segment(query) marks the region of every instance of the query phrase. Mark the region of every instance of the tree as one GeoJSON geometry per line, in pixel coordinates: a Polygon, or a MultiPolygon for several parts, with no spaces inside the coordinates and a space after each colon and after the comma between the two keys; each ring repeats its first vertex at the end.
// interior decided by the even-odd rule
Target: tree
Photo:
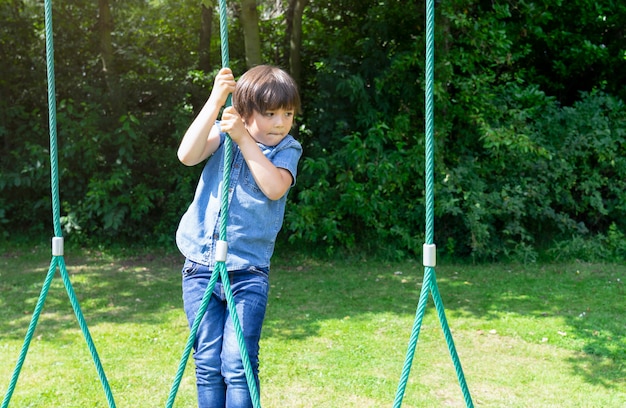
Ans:
{"type": "Polygon", "coordinates": [[[261,55],[261,44],[259,32],[259,17],[256,0],[241,0],[241,24],[243,29],[245,48],[245,54],[246,66],[250,68],[263,62],[261,55]]]}
{"type": "MultiPolygon", "coordinates": [[[[436,240],[455,256],[493,257],[532,253],[541,245],[565,239],[621,237],[626,230],[624,213],[626,168],[624,101],[626,4],[585,0],[449,0],[436,5],[435,100],[436,159],[436,240]]],[[[284,223],[288,235],[333,249],[384,242],[392,254],[409,253],[418,249],[422,226],[424,83],[424,0],[229,0],[229,47],[232,70],[239,74],[248,66],[266,61],[288,68],[299,83],[303,100],[299,139],[306,150],[284,223]]],[[[172,229],[193,193],[197,172],[180,166],[173,153],[194,112],[207,98],[219,60],[215,0],[98,0],[77,0],[54,3],[56,76],[64,226],[96,240],[153,237],[169,242],[172,229]]],[[[49,189],[43,24],[40,2],[33,0],[0,0],[0,95],[0,235],[41,228],[40,219],[49,219],[49,189]]]]}
{"type": "Polygon", "coordinates": [[[115,65],[114,51],[112,41],[112,33],[114,26],[113,18],[110,9],[109,0],[98,0],[98,7],[99,12],[98,19],[100,55],[102,63],[102,70],[107,86],[107,93],[109,105],[111,106],[111,117],[117,118],[123,113],[123,103],[117,71],[115,65]]]}
{"type": "Polygon", "coordinates": [[[301,58],[302,36],[302,19],[305,8],[310,0],[289,0],[289,4],[286,19],[287,27],[286,32],[286,36],[289,42],[288,52],[289,60],[289,66],[290,72],[297,84],[301,84],[301,77],[302,63],[301,58]]]}
{"type": "Polygon", "coordinates": [[[210,49],[211,43],[213,23],[213,1],[208,0],[204,0],[201,5],[201,19],[198,51],[199,55],[199,69],[205,72],[210,72],[212,68],[210,55],[211,55],[210,49]]]}

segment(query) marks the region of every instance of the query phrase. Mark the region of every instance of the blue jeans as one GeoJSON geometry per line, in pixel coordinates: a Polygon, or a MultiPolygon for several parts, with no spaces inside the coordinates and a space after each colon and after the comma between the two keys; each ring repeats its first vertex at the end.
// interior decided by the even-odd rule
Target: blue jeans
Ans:
{"type": "MultiPolygon", "coordinates": [[[[213,290],[212,297],[198,330],[194,348],[194,355],[199,408],[245,408],[252,407],[252,403],[233,323],[230,317],[222,282],[219,278],[213,290]]],[[[254,268],[229,273],[229,279],[255,380],[258,389],[259,343],[268,297],[269,284],[268,271],[254,268]]],[[[182,286],[184,307],[190,327],[192,326],[203,296],[208,286],[212,272],[208,267],[186,260],[182,272],[182,286]]]]}

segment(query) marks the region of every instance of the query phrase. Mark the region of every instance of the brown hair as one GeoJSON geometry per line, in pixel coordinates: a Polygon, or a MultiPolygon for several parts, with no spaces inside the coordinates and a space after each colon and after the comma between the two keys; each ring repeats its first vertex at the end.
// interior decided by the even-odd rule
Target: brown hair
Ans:
{"type": "Polygon", "coordinates": [[[292,77],[286,72],[278,67],[267,65],[260,65],[252,68],[242,75],[237,82],[236,87],[233,93],[233,106],[244,120],[251,117],[254,111],[261,113],[277,109],[292,109],[299,114],[301,104],[298,89],[296,84],[292,77]]]}

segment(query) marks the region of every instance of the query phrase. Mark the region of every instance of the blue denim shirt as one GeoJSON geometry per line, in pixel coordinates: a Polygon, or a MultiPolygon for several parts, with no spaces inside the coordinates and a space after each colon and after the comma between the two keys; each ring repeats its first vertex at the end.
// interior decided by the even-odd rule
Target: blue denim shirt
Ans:
{"type": "MultiPolygon", "coordinates": [[[[230,177],[229,202],[227,233],[228,250],[226,265],[228,271],[246,269],[250,267],[269,268],[277,234],[282,227],[287,194],[275,201],[268,199],[258,186],[237,145],[233,141],[232,146],[233,158],[230,177]]],[[[202,172],[193,200],[188,209],[181,219],[176,235],[177,247],[186,258],[214,269],[215,263],[215,247],[219,237],[221,200],[223,179],[223,163],[225,134],[221,134],[221,142],[219,148],[208,160],[202,172]]],[[[302,153],[302,147],[291,135],[287,135],[277,146],[258,145],[268,159],[277,167],[287,169],[293,177],[293,185],[296,179],[298,161],[302,153]]]]}

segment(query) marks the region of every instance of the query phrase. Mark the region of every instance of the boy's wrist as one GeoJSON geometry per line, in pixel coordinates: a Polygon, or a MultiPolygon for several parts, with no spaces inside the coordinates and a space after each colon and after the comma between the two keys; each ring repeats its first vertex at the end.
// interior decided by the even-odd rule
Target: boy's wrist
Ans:
{"type": "MultiPolygon", "coordinates": [[[[256,145],[256,143],[250,134],[247,130],[244,130],[243,132],[239,134],[235,134],[233,139],[237,144],[240,148],[245,149],[245,145],[249,144],[253,144],[256,145]]],[[[231,139],[233,135],[231,133],[231,139]]]]}
{"type": "Polygon", "coordinates": [[[214,106],[218,108],[218,109],[223,107],[224,106],[226,102],[226,98],[222,98],[218,96],[214,95],[210,95],[209,99],[208,99],[207,103],[214,106]]]}

